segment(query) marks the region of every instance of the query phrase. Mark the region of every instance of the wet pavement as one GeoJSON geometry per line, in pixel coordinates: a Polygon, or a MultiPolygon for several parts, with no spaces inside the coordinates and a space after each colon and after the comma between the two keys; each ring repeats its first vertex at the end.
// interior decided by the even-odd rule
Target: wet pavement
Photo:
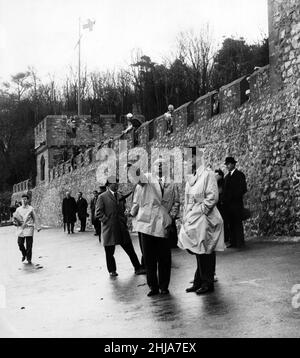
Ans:
{"type": "MultiPolygon", "coordinates": [[[[300,337],[300,300],[292,290],[293,286],[298,284],[300,294],[300,243],[264,243],[250,242],[244,250],[227,249],[225,253],[217,253],[217,275],[219,280],[215,286],[215,292],[204,296],[198,296],[193,293],[185,293],[185,288],[189,286],[194,273],[196,262],[194,257],[178,249],[172,249],[172,272],[169,296],[146,297],[148,290],[145,276],[136,276],[128,258],[121,248],[117,247],[115,255],[119,276],[115,278],[109,277],[106,268],[104,250],[92,232],[80,233],[68,235],[57,229],[48,229],[35,234],[33,252],[33,266],[21,263],[21,255],[18,249],[13,227],[2,227],[0,231],[0,337],[147,337],[191,338],[206,337],[300,337]]],[[[133,241],[139,257],[140,255],[137,237],[133,236],[133,241]]]]}

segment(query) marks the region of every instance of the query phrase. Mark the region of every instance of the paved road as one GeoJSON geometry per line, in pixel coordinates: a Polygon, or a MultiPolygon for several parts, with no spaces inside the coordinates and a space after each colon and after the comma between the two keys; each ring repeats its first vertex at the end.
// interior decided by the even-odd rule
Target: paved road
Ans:
{"type": "MultiPolygon", "coordinates": [[[[195,258],[179,249],[173,250],[172,274],[170,288],[171,296],[146,297],[148,290],[144,276],[135,276],[129,260],[119,246],[115,254],[119,274],[118,278],[110,278],[107,273],[103,248],[91,232],[82,234],[67,235],[57,229],[43,230],[35,236],[34,247],[33,266],[22,264],[15,237],[13,227],[2,227],[0,231],[0,311],[0,337],[7,337],[156,337],[192,338],[201,337],[300,337],[300,308],[293,307],[292,302],[293,295],[291,291],[293,286],[300,283],[300,244],[260,243],[249,243],[246,249],[239,251],[230,249],[217,255],[217,274],[219,278],[215,292],[207,296],[198,296],[193,293],[185,293],[195,269],[195,258]],[[4,288],[6,293],[6,308],[1,308],[3,304],[4,288]]],[[[139,252],[136,238],[134,238],[135,248],[139,252]]],[[[294,303],[300,302],[295,296],[294,303]]]]}

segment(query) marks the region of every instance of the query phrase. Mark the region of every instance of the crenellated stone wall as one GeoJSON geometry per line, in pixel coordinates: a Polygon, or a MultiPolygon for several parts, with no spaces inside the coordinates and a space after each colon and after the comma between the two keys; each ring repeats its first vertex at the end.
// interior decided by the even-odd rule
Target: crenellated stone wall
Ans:
{"type": "MultiPolygon", "coordinates": [[[[231,93],[235,93],[239,100],[244,87],[239,85],[244,79],[228,85],[220,99],[220,114],[212,113],[212,93],[184,105],[174,112],[175,124],[173,133],[167,135],[164,116],[154,119],[154,137],[149,142],[149,122],[144,123],[138,130],[138,147],[150,148],[182,148],[194,145],[205,149],[205,162],[214,169],[219,168],[225,171],[224,161],[225,157],[231,155],[238,159],[238,167],[246,174],[248,189],[244,204],[252,210],[252,217],[245,225],[248,236],[272,235],[276,236],[287,235],[300,235],[299,217],[300,213],[300,172],[299,127],[300,123],[299,90],[296,86],[289,87],[275,94],[271,94],[269,82],[269,67],[267,66],[248,77],[251,98],[236,108],[236,100],[231,93]]],[[[91,156],[86,152],[75,170],[69,166],[67,169],[55,168],[50,183],[33,188],[33,203],[40,214],[44,223],[50,225],[59,225],[61,221],[60,205],[65,189],[71,189],[73,193],[80,191],[89,199],[93,190],[99,187],[96,174],[99,163],[97,159],[97,148],[93,148],[91,156]],[[43,204],[51,202],[48,206],[43,204]]],[[[133,130],[111,142],[107,141],[103,146],[112,148],[118,153],[119,139],[127,140],[128,149],[134,148],[133,130]]],[[[130,185],[123,185],[120,189],[126,192],[130,189],[130,185]]],[[[181,195],[183,194],[183,185],[180,185],[181,195]]]]}
{"type": "MultiPolygon", "coordinates": [[[[44,224],[58,226],[61,222],[61,204],[64,192],[69,188],[74,194],[81,190],[89,200],[93,190],[99,187],[97,180],[97,169],[100,163],[97,151],[102,148],[111,148],[119,153],[119,140],[126,140],[128,148],[138,153],[138,147],[146,148],[149,154],[152,148],[181,148],[197,145],[205,150],[205,162],[213,169],[220,168],[225,171],[224,160],[226,156],[234,156],[238,161],[238,168],[244,172],[247,178],[248,192],[245,197],[245,205],[251,209],[252,217],[245,224],[247,236],[300,236],[300,149],[299,145],[300,131],[300,75],[299,36],[300,4],[299,0],[269,0],[270,24],[270,65],[257,70],[249,76],[245,76],[213,92],[209,93],[193,102],[189,102],[176,109],[173,114],[173,132],[167,133],[167,122],[164,115],[143,123],[136,133],[132,130],[125,134],[110,132],[114,139],[108,137],[76,157],[75,165],[68,161],[55,166],[49,172],[49,182],[45,181],[32,189],[32,201],[44,224]]],[[[45,144],[45,126],[41,125],[36,134],[36,140],[42,148],[45,144]]],[[[112,118],[103,117],[107,131],[113,129],[112,118]]],[[[131,185],[122,185],[121,189],[125,193],[130,189],[131,185]]],[[[184,184],[179,186],[182,197],[184,184]]],[[[50,154],[47,159],[51,161],[50,154]]]]}
{"type": "Polygon", "coordinates": [[[249,83],[245,75],[244,77],[240,78],[229,84],[220,88],[220,94],[221,112],[227,112],[237,108],[243,104],[248,98],[246,94],[246,92],[249,88],[249,83]]]}

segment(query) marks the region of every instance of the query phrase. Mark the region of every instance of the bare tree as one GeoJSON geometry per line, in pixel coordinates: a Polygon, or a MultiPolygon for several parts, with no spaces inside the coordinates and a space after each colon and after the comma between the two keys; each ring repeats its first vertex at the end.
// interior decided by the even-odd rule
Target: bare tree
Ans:
{"type": "Polygon", "coordinates": [[[39,95],[38,90],[41,85],[40,80],[37,75],[37,72],[35,68],[31,66],[31,67],[28,68],[28,72],[30,73],[30,77],[32,85],[31,98],[33,103],[34,109],[34,120],[35,124],[37,124],[39,116],[39,95]]]}
{"type": "Polygon", "coordinates": [[[198,95],[203,95],[210,89],[210,78],[215,52],[214,43],[208,23],[196,34],[192,30],[180,33],[177,39],[177,58],[191,67],[193,80],[198,95]]]}
{"type": "Polygon", "coordinates": [[[25,71],[27,72],[20,72],[15,75],[14,74],[11,78],[12,84],[15,89],[18,101],[20,102],[21,100],[22,95],[30,88],[32,87],[32,83],[30,81],[30,75],[31,75],[30,71],[25,71]]]}

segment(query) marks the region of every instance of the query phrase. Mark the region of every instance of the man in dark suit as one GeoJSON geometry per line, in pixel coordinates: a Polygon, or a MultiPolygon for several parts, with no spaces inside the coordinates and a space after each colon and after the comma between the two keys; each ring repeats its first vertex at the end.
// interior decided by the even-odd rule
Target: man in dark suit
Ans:
{"type": "Polygon", "coordinates": [[[68,234],[72,233],[73,235],[74,231],[74,225],[76,221],[76,217],[77,207],[75,199],[70,195],[70,191],[66,191],[66,196],[63,200],[62,205],[62,210],[64,226],[66,225],[67,226],[68,234]]]}
{"type": "Polygon", "coordinates": [[[115,246],[120,245],[128,255],[135,270],[135,274],[139,275],[145,273],[141,270],[141,266],[134,249],[128,229],[127,224],[127,219],[125,215],[125,202],[117,191],[118,189],[118,183],[116,177],[109,177],[107,181],[107,191],[99,195],[96,205],[95,217],[101,221],[102,225],[102,235],[103,245],[105,249],[107,267],[108,271],[111,276],[117,276],[115,257],[114,259],[115,246]]]}
{"type": "Polygon", "coordinates": [[[86,220],[88,215],[87,212],[88,205],[87,201],[83,196],[82,192],[79,192],[78,194],[77,207],[78,217],[81,223],[81,227],[80,232],[84,232],[86,227],[86,220]]]}
{"type": "Polygon", "coordinates": [[[101,235],[100,230],[101,232],[101,227],[99,232],[99,226],[98,224],[99,222],[100,221],[95,218],[95,212],[96,204],[99,194],[97,190],[94,190],[93,193],[93,197],[91,200],[90,204],[91,218],[91,222],[95,229],[95,236],[99,236],[101,235]]]}
{"type": "Polygon", "coordinates": [[[97,219],[95,215],[96,205],[99,195],[100,195],[106,191],[106,186],[100,186],[99,189],[99,193],[96,189],[93,193],[94,196],[90,203],[91,215],[91,221],[94,226],[95,230],[95,236],[97,236],[99,237],[99,241],[101,244],[101,221],[98,219],[97,219]]]}
{"type": "Polygon", "coordinates": [[[229,245],[226,247],[240,247],[244,246],[244,233],[242,220],[243,208],[243,196],[247,191],[247,186],[245,176],[242,172],[236,169],[236,165],[237,161],[232,157],[226,157],[225,164],[229,173],[225,176],[224,191],[224,210],[225,218],[224,223],[225,237],[225,241],[229,245]]]}

